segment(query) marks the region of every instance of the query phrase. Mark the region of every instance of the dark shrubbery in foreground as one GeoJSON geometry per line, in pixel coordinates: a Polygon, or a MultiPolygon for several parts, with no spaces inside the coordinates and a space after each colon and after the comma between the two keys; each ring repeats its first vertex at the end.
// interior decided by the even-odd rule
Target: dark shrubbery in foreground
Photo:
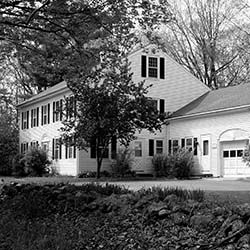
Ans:
{"type": "Polygon", "coordinates": [[[155,155],[152,160],[154,171],[156,176],[158,177],[162,177],[162,176],[171,178],[175,177],[176,178],[186,178],[190,177],[193,166],[193,153],[185,149],[179,149],[172,155],[164,155],[166,154],[155,155]]]}
{"type": "Polygon", "coordinates": [[[49,171],[49,166],[51,163],[48,158],[47,152],[39,148],[32,147],[24,154],[19,154],[14,157],[13,162],[13,169],[12,174],[15,176],[20,176],[18,177],[25,176],[43,176],[43,175],[48,173],[49,171]]]}
{"type": "Polygon", "coordinates": [[[250,249],[250,242],[249,225],[250,217],[249,213],[250,204],[246,204],[226,207],[222,204],[204,200],[204,193],[200,191],[190,191],[177,188],[152,188],[147,190],[143,189],[138,192],[133,192],[118,186],[108,184],[100,185],[91,183],[81,186],[66,185],[62,184],[41,186],[26,184],[14,184],[1,187],[0,196],[0,250],[55,250],[81,249],[92,250],[114,250],[118,249],[127,250],[137,250],[147,249],[151,250],[178,249],[186,250],[207,249],[250,249]]]}

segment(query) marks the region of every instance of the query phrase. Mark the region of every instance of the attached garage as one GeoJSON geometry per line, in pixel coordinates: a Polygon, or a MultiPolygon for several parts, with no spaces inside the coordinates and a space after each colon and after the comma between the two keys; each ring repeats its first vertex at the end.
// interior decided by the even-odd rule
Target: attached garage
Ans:
{"type": "Polygon", "coordinates": [[[233,141],[223,142],[221,143],[222,157],[222,171],[223,171],[222,175],[226,177],[226,176],[230,176],[247,175],[249,172],[249,168],[242,160],[242,158],[243,152],[247,144],[247,140],[240,140],[238,141],[233,141]]]}

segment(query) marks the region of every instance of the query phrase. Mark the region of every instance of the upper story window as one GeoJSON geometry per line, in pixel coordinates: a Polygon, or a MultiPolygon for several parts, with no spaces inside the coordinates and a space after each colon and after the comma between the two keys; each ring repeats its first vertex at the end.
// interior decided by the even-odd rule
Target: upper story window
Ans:
{"type": "Polygon", "coordinates": [[[39,108],[34,108],[36,109],[32,109],[31,112],[31,127],[38,127],[39,125],[39,108]]]}
{"type": "Polygon", "coordinates": [[[53,122],[60,121],[62,120],[62,100],[58,100],[58,101],[53,102],[53,122]]]}
{"type": "Polygon", "coordinates": [[[44,125],[49,124],[50,122],[50,104],[46,104],[48,105],[44,105],[42,106],[41,119],[41,124],[44,125]]]}
{"type": "Polygon", "coordinates": [[[154,156],[156,152],[156,154],[162,154],[163,152],[163,140],[159,140],[149,139],[149,156],[154,156]]]}
{"type": "Polygon", "coordinates": [[[161,57],[155,57],[143,55],[141,57],[141,76],[144,77],[156,78],[165,79],[165,58],[161,57]]]}
{"type": "Polygon", "coordinates": [[[29,111],[24,111],[26,112],[22,112],[21,115],[21,129],[28,129],[29,127],[29,111]]]}

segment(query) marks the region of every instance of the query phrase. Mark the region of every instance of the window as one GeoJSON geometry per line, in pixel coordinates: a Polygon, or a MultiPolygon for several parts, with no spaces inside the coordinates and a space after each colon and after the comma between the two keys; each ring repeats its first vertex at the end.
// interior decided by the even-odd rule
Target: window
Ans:
{"type": "Polygon", "coordinates": [[[21,154],[25,154],[28,150],[28,143],[27,142],[23,142],[22,144],[21,142],[21,154]]]}
{"type": "Polygon", "coordinates": [[[46,104],[48,105],[43,105],[42,108],[41,119],[42,117],[41,121],[42,125],[45,125],[50,123],[50,104],[46,104]]]}
{"type": "Polygon", "coordinates": [[[173,148],[172,146],[173,150],[173,153],[177,152],[177,151],[179,147],[179,141],[177,140],[173,140],[173,148]]]}
{"type": "Polygon", "coordinates": [[[178,150],[179,146],[179,140],[175,139],[171,139],[173,140],[169,140],[169,147],[168,151],[169,149],[169,154],[173,154],[174,153],[178,150]]]}
{"type": "Polygon", "coordinates": [[[34,148],[38,148],[39,146],[39,142],[37,141],[32,141],[30,144],[31,147],[34,148]]]}
{"type": "Polygon", "coordinates": [[[243,155],[243,150],[237,150],[237,157],[242,157],[243,155]]]}
{"type": "Polygon", "coordinates": [[[149,101],[153,104],[150,104],[156,108],[154,109],[157,109],[160,113],[164,113],[165,111],[165,100],[163,99],[157,99],[149,98],[149,101]]]}
{"type": "Polygon", "coordinates": [[[232,158],[236,157],[236,150],[230,150],[230,158],[232,158]]]}
{"type": "Polygon", "coordinates": [[[169,153],[171,154],[175,153],[178,149],[179,147],[184,148],[190,151],[190,152],[193,151],[193,154],[196,155],[197,155],[197,150],[198,142],[197,138],[187,137],[189,138],[181,138],[180,140],[176,139],[170,140],[169,143],[169,153]],[[180,145],[179,143],[180,141],[180,145]]]}
{"type": "Polygon", "coordinates": [[[209,154],[209,141],[208,140],[204,140],[203,143],[203,154],[204,156],[209,154]]]}
{"type": "Polygon", "coordinates": [[[62,147],[61,140],[59,138],[55,138],[54,140],[53,138],[52,145],[52,159],[62,159],[62,147]]]}
{"type": "Polygon", "coordinates": [[[76,158],[76,147],[73,141],[71,139],[65,146],[65,159],[76,158]]]}
{"type": "Polygon", "coordinates": [[[225,151],[223,151],[223,158],[228,158],[229,156],[229,151],[227,150],[225,151]]]}
{"type": "Polygon", "coordinates": [[[26,112],[22,112],[22,118],[21,116],[22,121],[21,126],[22,129],[28,129],[29,127],[29,111],[24,111],[26,112]]]}
{"type": "Polygon", "coordinates": [[[142,142],[138,141],[136,141],[134,145],[135,155],[135,157],[142,157],[142,142]]]}
{"type": "Polygon", "coordinates": [[[141,76],[143,77],[147,77],[164,79],[165,77],[165,58],[161,57],[152,57],[144,55],[142,55],[141,58],[141,76]]]}
{"type": "Polygon", "coordinates": [[[38,119],[39,115],[39,108],[34,108],[36,109],[32,109],[31,112],[31,127],[38,127],[39,125],[39,119],[38,121],[39,117],[38,119]]]}
{"type": "Polygon", "coordinates": [[[156,154],[162,154],[163,152],[163,141],[161,140],[156,140],[156,154]]]}
{"type": "Polygon", "coordinates": [[[153,57],[148,57],[148,77],[152,77],[157,78],[158,76],[158,59],[153,57]]]}
{"type": "Polygon", "coordinates": [[[62,100],[58,100],[58,101],[53,102],[53,122],[61,121],[62,119],[62,100]]]}
{"type": "Polygon", "coordinates": [[[69,96],[66,100],[66,119],[68,119],[76,116],[76,101],[74,97],[72,95],[70,98],[69,96]]]}
{"type": "Polygon", "coordinates": [[[41,143],[41,147],[44,151],[48,152],[49,150],[49,142],[47,141],[48,142],[43,142],[41,143]]]}

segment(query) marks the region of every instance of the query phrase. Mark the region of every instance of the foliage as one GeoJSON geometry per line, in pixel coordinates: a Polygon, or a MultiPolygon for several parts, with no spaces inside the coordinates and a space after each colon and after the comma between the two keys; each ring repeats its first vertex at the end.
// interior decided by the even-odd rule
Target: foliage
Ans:
{"type": "Polygon", "coordinates": [[[18,151],[18,130],[16,120],[13,119],[15,118],[14,113],[13,113],[9,110],[1,109],[1,97],[0,100],[0,111],[2,111],[0,115],[0,156],[1,160],[0,165],[0,175],[10,175],[12,171],[12,160],[18,151]]]}
{"type": "Polygon", "coordinates": [[[182,149],[178,149],[173,155],[155,155],[152,160],[153,165],[156,177],[157,176],[175,177],[178,178],[187,178],[190,176],[192,168],[193,168],[193,155],[190,151],[183,148],[182,149]]]}
{"type": "Polygon", "coordinates": [[[14,159],[13,164],[13,175],[18,176],[41,176],[45,174],[49,173],[49,166],[51,163],[48,158],[47,152],[39,148],[32,147],[23,155],[17,154],[14,159]]]}
{"type": "Polygon", "coordinates": [[[133,158],[131,157],[132,151],[128,148],[120,148],[116,154],[115,161],[114,159],[111,165],[112,173],[112,175],[115,177],[123,177],[126,175],[133,175],[133,171],[131,171],[131,165],[133,161],[133,158]]]}
{"type": "Polygon", "coordinates": [[[172,22],[170,22],[166,25],[165,34],[162,32],[158,34],[160,40],[170,55],[178,62],[184,66],[211,89],[216,89],[222,87],[244,83],[249,80],[249,36],[246,32],[249,22],[249,8],[245,9],[245,3],[239,1],[217,0],[205,1],[207,0],[196,0],[192,1],[180,0],[173,3],[171,9],[174,17],[172,22]]]}
{"type": "Polygon", "coordinates": [[[250,145],[248,144],[243,152],[242,159],[244,163],[246,163],[250,168],[250,145]]]}

